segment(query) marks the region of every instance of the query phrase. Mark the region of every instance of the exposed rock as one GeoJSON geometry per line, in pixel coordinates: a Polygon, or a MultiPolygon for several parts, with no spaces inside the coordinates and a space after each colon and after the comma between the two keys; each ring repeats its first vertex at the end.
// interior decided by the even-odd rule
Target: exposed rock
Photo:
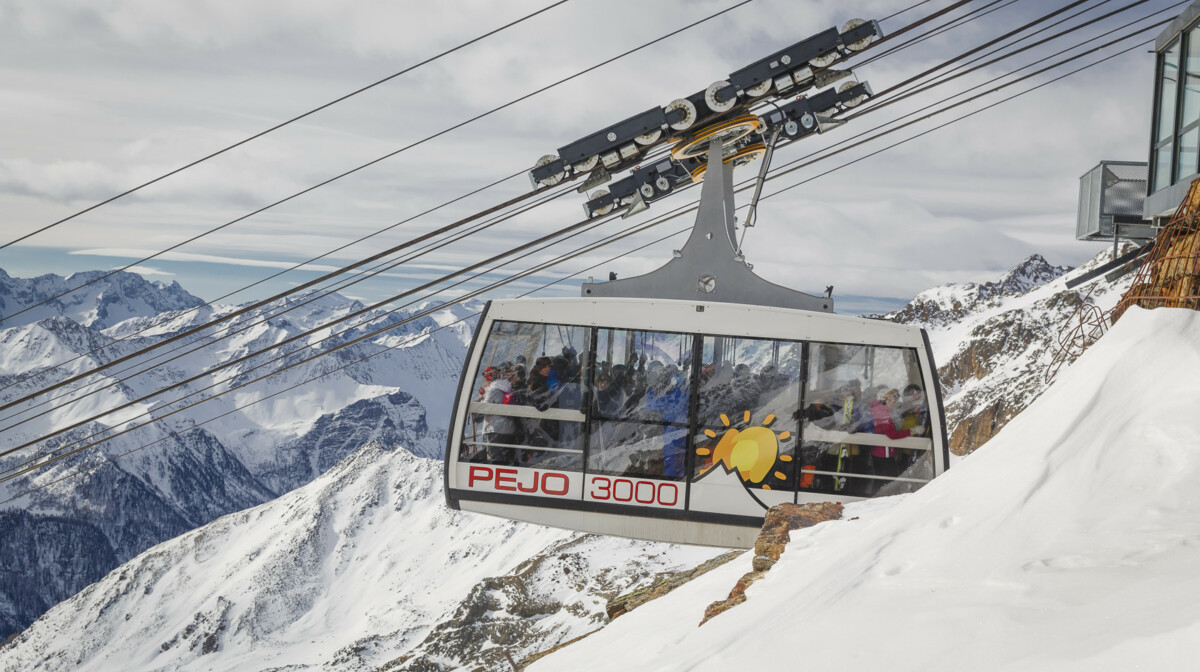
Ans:
{"type": "Polygon", "coordinates": [[[813,526],[818,523],[842,518],[843,506],[839,503],[824,502],[800,505],[787,503],[772,506],[765,515],[762,531],[755,543],[755,556],[752,562],[753,571],[742,576],[737,582],[726,599],[712,603],[706,609],[700,625],[746,600],[745,590],[752,584],[764,576],[781,556],[790,540],[790,531],[813,526]]]}
{"type": "Polygon", "coordinates": [[[336,412],[320,417],[310,430],[303,435],[276,448],[275,460],[259,471],[261,480],[276,492],[287,492],[312,480],[363,445],[374,441],[386,446],[402,446],[415,454],[433,458],[430,452],[444,450],[444,434],[428,427],[425,409],[415,397],[402,391],[358,401],[336,412]]]}
{"type": "Polygon", "coordinates": [[[786,545],[790,540],[790,531],[813,526],[818,523],[841,518],[843,507],[840,503],[823,502],[799,505],[788,503],[778,504],[767,510],[761,532],[755,543],[755,554],[765,556],[777,561],[782,554],[786,545]]]}
{"type": "Polygon", "coordinates": [[[752,561],[752,567],[754,571],[768,571],[777,561],[777,560],[765,555],[756,555],[752,561]]]}
{"type": "MultiPolygon", "coordinates": [[[[435,623],[404,655],[387,662],[381,669],[399,672],[459,669],[510,670],[508,656],[526,665],[538,656],[602,627],[611,619],[615,602],[630,610],[740,555],[741,550],[711,559],[688,571],[679,565],[663,566],[663,560],[673,556],[650,544],[633,540],[616,541],[596,535],[574,535],[537,553],[504,576],[489,577],[477,582],[451,615],[435,623]],[[599,544],[611,550],[625,545],[631,553],[623,557],[597,557],[595,549],[599,544]]],[[[716,551],[702,552],[705,558],[716,551]]]]}
{"type": "Polygon", "coordinates": [[[729,562],[744,553],[744,551],[733,551],[721,555],[708,561],[693,569],[675,573],[644,588],[614,598],[607,603],[606,612],[610,620],[630,611],[648,602],[663,596],[681,586],[716,568],[729,562]]]}

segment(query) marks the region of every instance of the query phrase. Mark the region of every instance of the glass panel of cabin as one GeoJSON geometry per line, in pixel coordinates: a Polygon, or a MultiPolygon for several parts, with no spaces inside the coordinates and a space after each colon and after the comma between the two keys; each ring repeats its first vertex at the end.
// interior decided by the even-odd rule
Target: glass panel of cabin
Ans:
{"type": "Polygon", "coordinates": [[[798,442],[798,413],[802,344],[798,342],[714,336],[705,336],[702,343],[698,390],[698,410],[694,432],[695,458],[693,469],[693,481],[715,468],[736,469],[742,481],[749,488],[793,492],[797,468],[795,458],[798,442]]]}
{"type": "Polygon", "coordinates": [[[464,433],[459,459],[470,462],[579,471],[583,465],[584,416],[582,406],[583,376],[587,369],[587,345],[591,337],[589,328],[565,325],[496,321],[491,326],[474,383],[470,412],[464,433]]]}
{"type": "Polygon", "coordinates": [[[591,389],[592,421],[586,469],[591,473],[681,481],[684,475],[692,368],[691,356],[693,339],[691,335],[660,332],[598,328],[596,334],[594,382],[591,389]]]}
{"type": "Polygon", "coordinates": [[[932,446],[928,403],[916,351],[908,348],[892,348],[864,345],[813,343],[809,346],[807,378],[803,401],[799,488],[801,492],[839,493],[865,497],[916,490],[932,477],[932,446]]]}

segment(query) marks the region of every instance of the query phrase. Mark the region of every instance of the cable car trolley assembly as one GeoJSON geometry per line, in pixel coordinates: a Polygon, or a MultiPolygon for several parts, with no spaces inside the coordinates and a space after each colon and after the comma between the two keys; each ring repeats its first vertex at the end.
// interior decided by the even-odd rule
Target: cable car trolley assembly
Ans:
{"type": "Polygon", "coordinates": [[[702,92],[619,123],[543,157],[530,175],[535,184],[552,184],[583,173],[607,175],[638,162],[647,147],[672,142],[671,156],[641,165],[584,206],[592,216],[623,207],[634,213],[669,193],[679,181],[702,181],[700,205],[690,238],[663,267],[642,276],[583,283],[580,298],[491,301],[480,316],[456,394],[445,463],[445,491],[449,507],[575,530],[661,541],[729,547],[752,547],[767,507],[784,502],[846,501],[915,491],[947,468],[949,456],[940,390],[927,334],[918,327],[834,314],[831,292],[819,297],[776,285],[756,276],[742,254],[735,233],[732,168],[765,156],[759,187],[773,148],[835,126],[830,111],[856,104],[871,94],[868,86],[854,82],[804,97],[803,91],[847,76],[828,67],[881,36],[877,22],[854,20],[839,30],[829,29],[733,73],[702,92]],[[778,93],[797,97],[770,105],[760,118],[750,107],[778,93]]]}

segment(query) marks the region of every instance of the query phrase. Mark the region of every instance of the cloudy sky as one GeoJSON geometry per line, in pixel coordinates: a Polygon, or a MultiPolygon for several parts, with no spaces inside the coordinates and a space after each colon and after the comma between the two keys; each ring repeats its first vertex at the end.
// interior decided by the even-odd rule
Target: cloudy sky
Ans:
{"type": "MultiPolygon", "coordinates": [[[[11,240],[549,4],[552,0],[484,0],[320,2],[312,0],[0,0],[0,239],[11,240]]],[[[815,293],[832,283],[842,312],[884,308],[937,284],[990,278],[1035,252],[1058,264],[1079,264],[1106,246],[1073,240],[1079,177],[1101,159],[1146,160],[1154,58],[1144,46],[1089,70],[832,173],[826,171],[1062,73],[1156,36],[1157,28],[1069,66],[770,182],[745,250],[756,271],[770,280],[815,293]]],[[[0,251],[0,267],[17,276],[118,268],[414,142],[726,7],[738,0],[571,0],[513,28],[93,212],[0,251]]],[[[210,300],[532,165],[538,157],[626,116],[695,92],[758,58],[853,17],[884,18],[917,0],[755,0],[693,29],[136,267],[151,280],[174,280],[210,300]]],[[[582,198],[574,193],[344,292],[374,301],[580,220],[582,198]]],[[[780,151],[774,164],[794,161],[956,93],[1142,16],[1141,28],[1179,13],[1187,3],[1152,0],[1094,26],[780,151]]],[[[878,91],[1065,4],[1069,0],[1005,0],[984,17],[854,70],[878,91]]],[[[530,190],[524,175],[225,300],[248,302],[530,190]]],[[[681,219],[495,293],[511,296],[664,235],[689,223],[681,219]]],[[[542,262],[693,199],[695,191],[657,203],[637,219],[614,222],[532,258],[542,262]]],[[[639,274],[664,262],[681,238],[644,249],[590,273],[639,274]]],[[[887,33],[951,2],[934,0],[883,23],[887,33]]],[[[1131,0],[1088,0],[1077,22],[1126,6],[1131,0]]],[[[546,291],[576,295],[576,280],[546,291]]],[[[993,2],[975,0],[957,13],[993,2]]]]}

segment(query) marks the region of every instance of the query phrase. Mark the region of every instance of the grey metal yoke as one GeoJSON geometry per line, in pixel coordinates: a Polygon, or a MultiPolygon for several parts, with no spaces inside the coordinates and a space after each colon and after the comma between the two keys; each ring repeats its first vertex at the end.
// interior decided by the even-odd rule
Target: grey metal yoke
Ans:
{"type": "Polygon", "coordinates": [[[589,281],[582,284],[581,295],[587,297],[655,298],[744,304],[833,313],[833,298],[814,296],[771,283],[757,276],[738,254],[736,242],[732,166],[724,163],[720,140],[715,140],[709,145],[708,160],[697,217],[689,238],[677,255],[663,266],[644,275],[602,282],[589,281]]]}

